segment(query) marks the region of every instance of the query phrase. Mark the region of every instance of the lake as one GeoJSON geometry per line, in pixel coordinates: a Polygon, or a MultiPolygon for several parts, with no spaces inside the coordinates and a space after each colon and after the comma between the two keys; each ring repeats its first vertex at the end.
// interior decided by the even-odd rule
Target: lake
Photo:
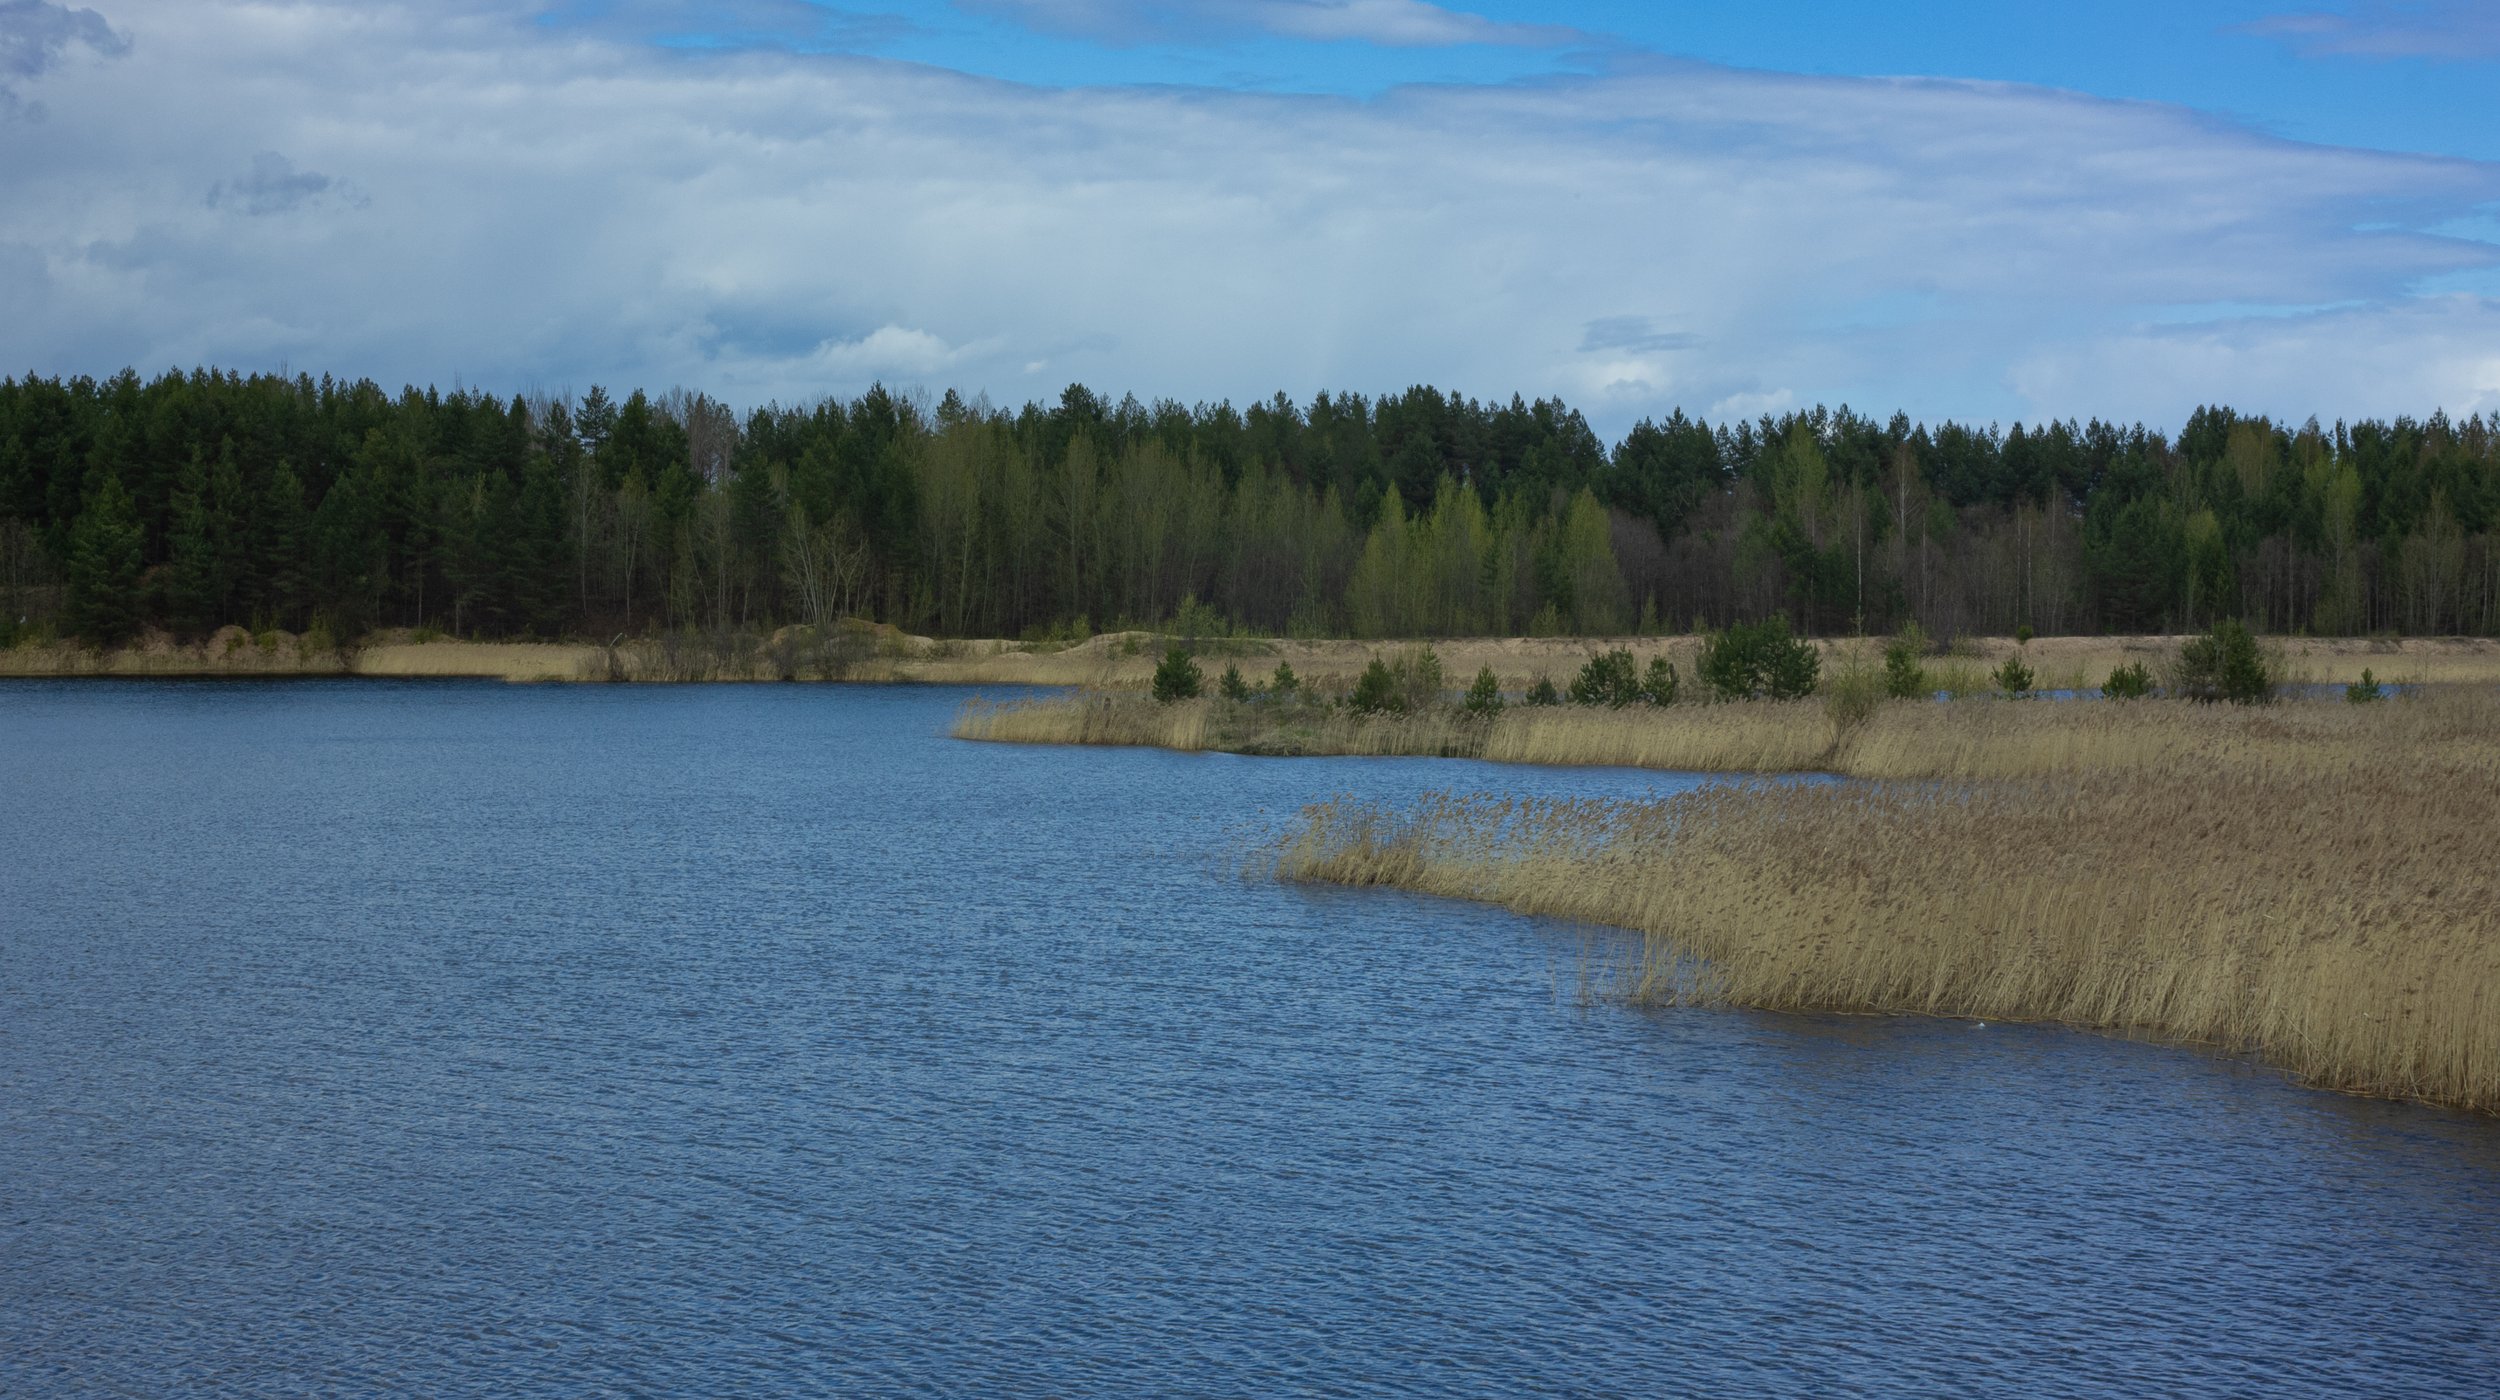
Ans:
{"type": "Polygon", "coordinates": [[[964,744],[943,737],[961,690],[831,686],[632,688],[314,681],[0,684],[0,1394],[1656,1394],[2489,1395],[2500,1368],[2500,1122],[2310,1091],[2233,1058],[2051,1028],[1620,1007],[1595,992],[1621,937],[1397,892],[1284,887],[1243,862],[1306,802],[1341,794],[1389,801],[1443,788],[1622,797],[1676,791],[1692,777],[1419,760],[1283,759],[964,744]]]}

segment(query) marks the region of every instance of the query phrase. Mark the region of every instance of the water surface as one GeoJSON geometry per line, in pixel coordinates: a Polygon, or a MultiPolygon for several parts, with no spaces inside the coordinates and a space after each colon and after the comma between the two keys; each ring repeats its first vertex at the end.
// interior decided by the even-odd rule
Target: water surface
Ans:
{"type": "Polygon", "coordinates": [[[2490,1121],[2315,1093],[2233,1060],[2057,1030],[1898,1020],[1630,1011],[1580,995],[1607,936],[1452,902],[1243,879],[1237,856],[1306,801],[1342,792],[1389,801],[1444,787],[1637,797],[1692,779],[1416,760],[1286,760],[960,744],[941,737],[960,691],[829,687],[527,688],[478,683],[10,683],[0,698],[0,1394],[1801,1394],[2489,1394],[2500,1352],[2500,1128],[2490,1121]]]}

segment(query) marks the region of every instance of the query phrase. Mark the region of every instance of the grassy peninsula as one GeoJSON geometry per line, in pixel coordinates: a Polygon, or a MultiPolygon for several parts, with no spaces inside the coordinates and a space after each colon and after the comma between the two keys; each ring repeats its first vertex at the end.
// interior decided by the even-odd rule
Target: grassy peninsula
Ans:
{"type": "MultiPolygon", "coordinates": [[[[2248,1052],[2324,1088],[2500,1111],[2500,714],[2489,685],[2423,684],[2368,704],[2321,697],[2235,705],[2160,698],[2073,702],[1883,699],[1862,660],[1836,667],[1813,698],[1733,703],[1358,707],[1308,695],[1172,700],[1104,694],[965,708],[957,734],[996,740],[1143,744],[1256,753],[1415,754],[1758,774],[1826,772],[1861,780],[1841,783],[1729,782],[1660,802],[1538,801],[1453,793],[1400,809],[1339,802],[1312,807],[1275,856],[1282,878],[1400,888],[1635,929],[1647,935],[1630,994],[1649,1003],[1704,1001],[1766,1009],[2052,1021],[2248,1052]]],[[[2148,672],[2190,686],[2175,650],[2148,672]]]]}
{"type": "Polygon", "coordinates": [[[1450,795],[1401,810],[1331,803],[1310,809],[1276,863],[1285,878],[1396,887],[1642,930],[1649,938],[1632,994],[1650,1002],[1710,1001],[1774,1010],[1933,1014],[2106,1028],[2252,1053],[2322,1087],[2486,1111],[2500,1109],[2500,718],[2490,695],[2448,695],[2372,707],[2309,702],[2255,713],[2161,705],[1943,707],[1873,725],[1844,751],[1845,766],[1884,780],[1842,784],[1742,783],[1709,787],[1662,802],[1530,802],[1450,795]]]}

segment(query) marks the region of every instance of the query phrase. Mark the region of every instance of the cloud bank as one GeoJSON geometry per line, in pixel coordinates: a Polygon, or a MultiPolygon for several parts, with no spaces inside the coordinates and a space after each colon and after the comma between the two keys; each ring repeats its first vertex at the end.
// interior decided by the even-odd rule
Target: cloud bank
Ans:
{"type": "Polygon", "coordinates": [[[1372,102],[1169,89],[1037,89],[865,58],[772,51],[686,53],[538,20],[534,5],[122,0],[109,18],[133,43],[112,63],[51,63],[22,84],[51,108],[43,139],[0,146],[0,362],[48,374],[222,363],[513,388],[688,384],[741,403],[855,392],[873,380],[1045,398],[1069,381],[1192,400],[1434,383],[1475,393],[1562,393],[1612,429],[1643,413],[1825,401],[1925,415],[2179,417],[2200,401],[2324,415],[2500,408],[2500,246],[2422,231],[2500,205],[2500,166],[2289,144],[2177,109],[1997,85],[1808,78],[1669,63],[1522,86],[1402,88],[1372,102]]]}
{"type": "Polygon", "coordinates": [[[2500,8],[2485,0],[2364,0],[2344,12],[2300,12],[2269,18],[2249,27],[2252,32],[2280,38],[2307,52],[2375,58],[2425,58],[2455,61],[2500,59],[2500,8]]]}
{"type": "Polygon", "coordinates": [[[1469,44],[1538,47],[1580,43],[1587,37],[1567,27],[1498,22],[1420,0],[963,0],[967,8],[1008,18],[1040,30],[1126,44],[1161,41],[1208,33],[1258,32],[1305,40],[1361,42],[1396,47],[1443,47],[1469,44]]]}

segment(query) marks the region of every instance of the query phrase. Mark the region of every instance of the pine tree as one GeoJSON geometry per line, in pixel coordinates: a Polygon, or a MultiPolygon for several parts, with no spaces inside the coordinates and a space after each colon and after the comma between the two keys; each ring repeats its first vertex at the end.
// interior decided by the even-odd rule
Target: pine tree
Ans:
{"type": "Polygon", "coordinates": [[[109,647],[124,641],[136,630],[139,620],[139,587],[143,558],[143,531],[129,495],[116,475],[100,473],[101,478],[71,530],[66,574],[68,623],[72,631],[91,647],[109,647]]]}

